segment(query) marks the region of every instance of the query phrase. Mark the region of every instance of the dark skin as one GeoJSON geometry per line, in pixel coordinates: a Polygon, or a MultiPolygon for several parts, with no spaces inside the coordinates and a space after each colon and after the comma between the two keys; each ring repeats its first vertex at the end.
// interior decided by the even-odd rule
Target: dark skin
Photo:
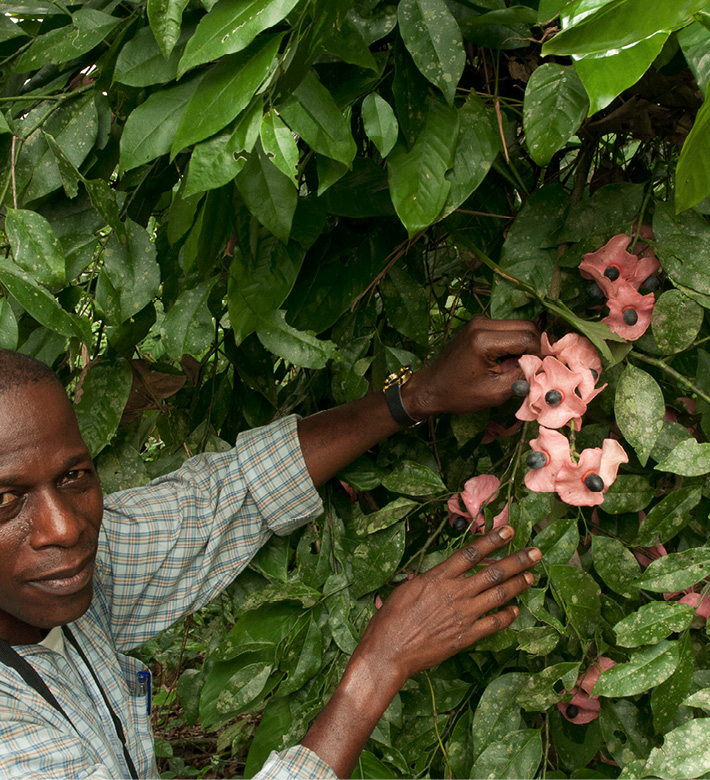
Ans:
{"type": "MultiPolygon", "coordinates": [[[[104,503],[99,482],[70,403],[59,384],[43,381],[0,394],[0,560],[0,637],[13,644],[38,643],[50,628],[76,620],[87,610],[92,598],[92,573],[104,503]]],[[[526,571],[540,559],[539,550],[522,550],[467,577],[471,568],[509,541],[512,529],[502,528],[478,539],[432,570],[398,587],[373,618],[351,658],[337,690],[302,742],[327,762],[341,778],[349,776],[376,722],[409,676],[437,664],[485,636],[508,626],[517,617],[517,608],[504,605],[532,584],[532,576],[526,571]]],[[[511,396],[512,383],[523,376],[519,368],[508,369],[505,359],[539,351],[539,332],[527,321],[495,321],[478,318],[471,321],[435,362],[417,372],[402,389],[403,404],[412,417],[420,419],[446,412],[470,412],[498,405],[511,396]]],[[[314,484],[322,485],[353,459],[401,428],[391,417],[382,393],[377,393],[300,421],[297,429],[305,462],[314,484]]]]}

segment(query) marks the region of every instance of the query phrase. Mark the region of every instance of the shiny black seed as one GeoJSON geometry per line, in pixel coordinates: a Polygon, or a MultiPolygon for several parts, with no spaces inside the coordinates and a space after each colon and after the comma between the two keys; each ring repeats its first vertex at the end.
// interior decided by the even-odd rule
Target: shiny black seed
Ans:
{"type": "Polygon", "coordinates": [[[572,704],[568,704],[566,709],[566,713],[569,718],[575,718],[579,713],[579,709],[576,705],[572,704]]]}
{"type": "Polygon", "coordinates": [[[594,369],[590,369],[591,372],[595,381],[595,383],[599,376],[599,372],[594,369]]]}
{"type": "Polygon", "coordinates": [[[602,492],[605,486],[603,480],[597,473],[592,473],[587,475],[584,481],[585,484],[588,489],[593,492],[602,492]]]}
{"type": "Polygon", "coordinates": [[[533,451],[528,454],[526,461],[529,468],[534,469],[538,469],[542,468],[546,466],[548,461],[546,456],[543,452],[533,451]]]}
{"type": "Polygon", "coordinates": [[[613,282],[619,278],[620,274],[618,267],[614,266],[608,266],[604,272],[604,276],[613,282]]]}
{"type": "Polygon", "coordinates": [[[468,527],[469,523],[466,519],[461,517],[457,517],[453,522],[453,526],[454,530],[460,533],[465,531],[468,527]]]}
{"type": "Polygon", "coordinates": [[[558,389],[552,389],[547,392],[545,396],[545,400],[547,404],[554,407],[558,405],[562,402],[563,398],[562,394],[558,389]]]}
{"type": "Polygon", "coordinates": [[[638,315],[635,309],[631,308],[628,308],[623,311],[623,319],[626,324],[630,326],[635,325],[638,321],[638,315]]]}
{"type": "Polygon", "coordinates": [[[660,281],[657,276],[651,275],[643,282],[642,286],[646,289],[650,291],[657,291],[660,287],[660,281]]]}
{"type": "Polygon", "coordinates": [[[592,282],[587,286],[587,291],[588,295],[592,298],[601,300],[605,297],[604,293],[601,289],[596,282],[592,282]]]}
{"type": "Polygon", "coordinates": [[[530,386],[528,382],[524,380],[518,380],[512,383],[512,391],[516,396],[520,397],[524,397],[529,394],[530,386]]]}

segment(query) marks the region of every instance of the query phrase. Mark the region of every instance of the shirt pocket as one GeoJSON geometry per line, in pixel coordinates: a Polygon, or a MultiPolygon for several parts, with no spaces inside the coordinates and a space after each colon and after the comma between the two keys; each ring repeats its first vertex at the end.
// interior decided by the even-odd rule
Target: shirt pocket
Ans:
{"type": "Polygon", "coordinates": [[[130,744],[133,740],[127,735],[129,742],[129,747],[140,776],[158,777],[155,761],[155,754],[151,716],[151,676],[148,667],[140,660],[131,656],[117,654],[122,674],[128,693],[127,700],[128,712],[130,719],[130,728],[134,732],[137,746],[130,744]],[[136,747],[139,752],[136,756],[136,747]]]}

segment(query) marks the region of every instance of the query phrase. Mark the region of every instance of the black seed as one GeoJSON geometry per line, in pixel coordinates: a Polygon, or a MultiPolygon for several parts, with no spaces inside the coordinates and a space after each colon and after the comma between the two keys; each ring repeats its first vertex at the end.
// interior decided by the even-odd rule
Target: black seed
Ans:
{"type": "Polygon", "coordinates": [[[608,266],[604,272],[604,276],[613,282],[619,278],[620,274],[618,267],[614,266],[608,266]]]}
{"type": "Polygon", "coordinates": [[[602,300],[605,296],[603,292],[596,282],[592,282],[587,286],[587,291],[588,295],[592,298],[602,300]]]}
{"type": "Polygon", "coordinates": [[[590,473],[585,477],[584,482],[586,486],[590,491],[595,492],[602,492],[605,486],[603,480],[598,474],[594,473],[590,473]]]}
{"type": "Polygon", "coordinates": [[[465,531],[468,527],[469,523],[465,518],[461,517],[457,517],[453,522],[453,526],[454,530],[460,533],[465,531]]]}
{"type": "Polygon", "coordinates": [[[660,281],[657,276],[651,275],[643,282],[642,286],[646,289],[650,291],[657,291],[660,287],[660,281]]]}
{"type": "Polygon", "coordinates": [[[569,718],[575,718],[579,713],[579,709],[576,705],[572,704],[568,704],[566,709],[566,713],[569,718]]]}
{"type": "Polygon", "coordinates": [[[512,390],[514,394],[519,397],[524,397],[529,394],[530,386],[528,382],[524,380],[518,380],[512,383],[512,390]]]}
{"type": "Polygon", "coordinates": [[[526,461],[527,465],[532,469],[538,469],[542,468],[546,466],[548,462],[546,455],[542,452],[537,451],[533,451],[528,454],[526,461]]]}
{"type": "Polygon", "coordinates": [[[595,381],[596,382],[599,376],[599,372],[594,369],[590,369],[591,372],[595,381]]]}
{"type": "Polygon", "coordinates": [[[630,326],[635,325],[638,321],[638,315],[635,309],[631,308],[628,308],[623,311],[623,319],[626,324],[630,326]]]}
{"type": "Polygon", "coordinates": [[[562,402],[563,398],[562,393],[556,389],[552,389],[547,392],[545,396],[545,400],[547,404],[554,407],[558,405],[562,402]]]}

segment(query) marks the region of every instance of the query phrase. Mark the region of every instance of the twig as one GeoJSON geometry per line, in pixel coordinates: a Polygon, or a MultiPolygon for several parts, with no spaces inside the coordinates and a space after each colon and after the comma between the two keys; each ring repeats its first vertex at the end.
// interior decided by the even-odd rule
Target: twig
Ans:
{"type": "Polygon", "coordinates": [[[17,193],[16,184],[15,165],[16,161],[15,159],[16,137],[17,136],[13,135],[11,145],[11,181],[12,185],[13,207],[15,209],[17,209],[17,193]]]}
{"type": "Polygon", "coordinates": [[[632,350],[629,356],[640,360],[661,369],[665,373],[673,378],[684,387],[697,395],[708,404],[710,404],[710,396],[701,390],[685,376],[681,374],[659,358],[654,358],[632,350]]]}
{"type": "Polygon", "coordinates": [[[428,672],[425,671],[424,674],[429,686],[432,701],[433,719],[434,727],[438,743],[448,772],[447,777],[452,779],[453,773],[447,752],[443,744],[439,731],[437,721],[438,713],[437,713],[435,696],[432,684],[428,672]]]}

